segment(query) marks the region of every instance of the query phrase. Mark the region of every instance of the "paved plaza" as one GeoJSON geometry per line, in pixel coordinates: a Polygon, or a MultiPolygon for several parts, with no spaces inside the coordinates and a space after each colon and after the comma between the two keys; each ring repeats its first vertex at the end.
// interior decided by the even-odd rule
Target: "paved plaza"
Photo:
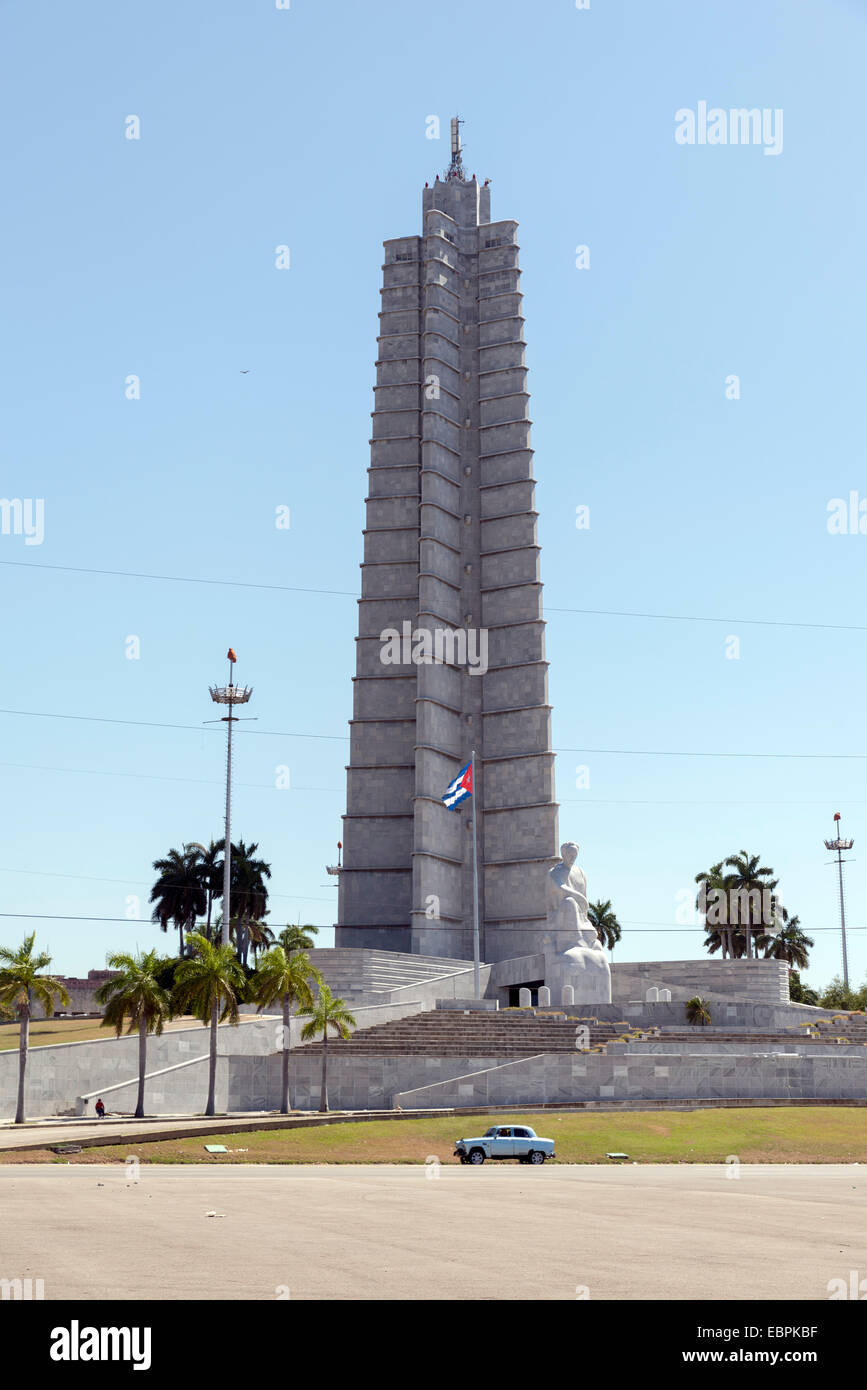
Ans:
{"type": "Polygon", "coordinates": [[[437,1168],[417,1166],[257,1166],[141,1167],[135,1182],[121,1165],[100,1167],[49,1165],[0,1167],[0,1278],[42,1278],[46,1299],[574,1299],[586,1288],[591,1299],[825,1300],[829,1281],[867,1270],[867,1172],[858,1165],[741,1165],[733,1179],[724,1165],[588,1166],[437,1168]]]}

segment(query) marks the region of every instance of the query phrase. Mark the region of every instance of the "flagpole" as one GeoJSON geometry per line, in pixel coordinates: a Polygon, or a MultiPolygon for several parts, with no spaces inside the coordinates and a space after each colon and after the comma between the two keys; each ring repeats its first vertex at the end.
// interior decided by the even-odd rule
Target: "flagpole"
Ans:
{"type": "Polygon", "coordinates": [[[474,911],[473,946],[474,997],[477,1001],[481,998],[480,989],[480,950],[479,927],[479,902],[478,879],[476,799],[476,784],[475,751],[473,748],[471,756],[472,798],[473,867],[474,911]]]}

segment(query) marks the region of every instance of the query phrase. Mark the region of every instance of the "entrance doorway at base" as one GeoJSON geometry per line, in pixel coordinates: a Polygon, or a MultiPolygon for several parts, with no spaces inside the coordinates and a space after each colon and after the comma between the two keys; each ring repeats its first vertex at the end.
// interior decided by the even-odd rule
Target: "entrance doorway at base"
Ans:
{"type": "Polygon", "coordinates": [[[519,993],[520,989],[525,988],[530,990],[531,994],[531,1006],[538,1006],[538,991],[544,984],[544,980],[537,980],[509,987],[509,1007],[515,1007],[516,1008],[520,1006],[519,993]]]}

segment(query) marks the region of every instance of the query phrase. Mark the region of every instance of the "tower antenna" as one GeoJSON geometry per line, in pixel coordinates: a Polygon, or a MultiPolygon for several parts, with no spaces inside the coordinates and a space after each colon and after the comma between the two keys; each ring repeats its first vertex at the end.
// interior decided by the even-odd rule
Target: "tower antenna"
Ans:
{"type": "Polygon", "coordinates": [[[466,180],[462,161],[462,147],[460,127],[465,123],[460,117],[456,116],[451,119],[451,162],[446,174],[446,180],[466,180]]]}

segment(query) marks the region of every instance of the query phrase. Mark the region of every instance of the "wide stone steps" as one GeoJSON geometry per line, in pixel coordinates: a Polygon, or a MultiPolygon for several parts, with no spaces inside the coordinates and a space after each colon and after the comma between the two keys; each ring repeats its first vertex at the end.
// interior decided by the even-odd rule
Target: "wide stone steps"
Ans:
{"type": "MultiPolygon", "coordinates": [[[[589,1028],[589,1050],[600,1050],[607,1042],[625,1037],[628,1026],[577,1019],[562,1020],[507,1013],[465,1013],[444,1010],[427,1012],[357,1030],[347,1040],[329,1037],[327,1050],[372,1055],[394,1055],[527,1056],[544,1052],[573,1052],[576,1048],[578,1026],[589,1028]]],[[[305,1044],[305,1052],[323,1050],[321,1041],[305,1044]]]]}
{"type": "Polygon", "coordinates": [[[430,982],[472,970],[472,962],[453,959],[394,952],[342,947],[338,948],[315,948],[308,952],[311,962],[320,972],[334,995],[349,999],[430,982]]]}
{"type": "MultiPolygon", "coordinates": [[[[706,1034],[698,1027],[691,1030],[663,1030],[653,1040],[658,1042],[707,1046],[718,1043],[748,1043],[757,1047],[800,1044],[826,1045],[834,1041],[837,1034],[826,1032],[819,1037],[808,1035],[805,1029],[773,1033],[752,1033],[748,1031],[737,1031],[723,1032],[719,1030],[706,1034]]],[[[861,1037],[841,1032],[848,1042],[867,1042],[867,1030],[861,1037]]]]}
{"type": "Polygon", "coordinates": [[[861,1038],[867,1038],[867,1018],[862,1020],[850,1019],[837,1022],[832,1020],[818,1019],[814,1024],[820,1031],[827,1034],[852,1035],[861,1038]]]}

